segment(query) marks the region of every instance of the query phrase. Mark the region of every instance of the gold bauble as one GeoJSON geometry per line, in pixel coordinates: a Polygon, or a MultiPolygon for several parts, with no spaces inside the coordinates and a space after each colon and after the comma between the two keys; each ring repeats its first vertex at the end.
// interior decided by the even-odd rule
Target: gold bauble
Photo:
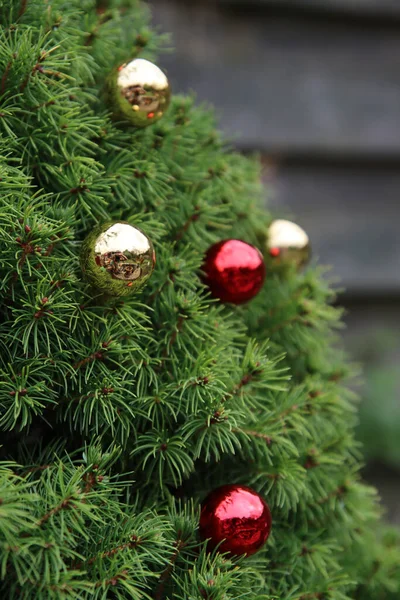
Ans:
{"type": "Polygon", "coordinates": [[[83,242],[81,254],[81,265],[84,276],[89,283],[100,292],[110,296],[124,296],[138,291],[146,282],[152,274],[155,264],[155,253],[151,240],[138,228],[125,222],[109,222],[96,227],[83,242]]]}
{"type": "Polygon", "coordinates": [[[266,240],[266,255],[267,263],[271,266],[278,266],[287,267],[294,266],[299,269],[303,267],[309,262],[311,255],[311,249],[309,237],[306,233],[300,226],[293,222],[286,220],[279,219],[272,222],[268,229],[266,240]]]}
{"type": "Polygon", "coordinates": [[[138,58],[116,68],[109,77],[107,83],[108,94],[115,118],[127,120],[136,127],[145,127],[159,120],[163,115],[169,106],[171,94],[170,86],[166,76],[159,67],[147,60],[138,58]]]}

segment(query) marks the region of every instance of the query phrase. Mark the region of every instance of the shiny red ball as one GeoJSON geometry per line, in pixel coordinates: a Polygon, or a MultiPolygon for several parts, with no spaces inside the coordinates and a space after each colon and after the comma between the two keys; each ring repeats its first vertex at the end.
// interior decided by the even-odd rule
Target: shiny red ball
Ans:
{"type": "Polygon", "coordinates": [[[217,546],[220,552],[229,552],[235,555],[251,555],[255,553],[263,546],[270,534],[272,523],[271,513],[267,504],[259,494],[250,488],[240,485],[225,485],[213,491],[204,501],[201,508],[200,525],[200,535],[203,540],[208,539],[208,548],[212,550],[217,546]]]}
{"type": "Polygon", "coordinates": [[[241,240],[229,239],[214,244],[207,252],[203,266],[204,280],[208,286],[213,296],[224,302],[236,304],[242,304],[254,298],[260,290],[265,280],[266,270],[262,255],[257,248],[241,240]]]}

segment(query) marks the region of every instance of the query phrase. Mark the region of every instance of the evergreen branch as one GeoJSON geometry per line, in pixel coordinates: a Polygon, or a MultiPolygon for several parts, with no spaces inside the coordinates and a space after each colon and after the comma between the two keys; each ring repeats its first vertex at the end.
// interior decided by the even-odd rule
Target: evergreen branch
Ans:
{"type": "Polygon", "coordinates": [[[275,419],[271,419],[270,423],[273,424],[279,421],[283,420],[291,414],[295,412],[299,409],[299,405],[298,404],[294,404],[278,415],[275,419]]]}
{"type": "Polygon", "coordinates": [[[261,374],[261,371],[256,368],[260,366],[258,362],[254,371],[244,374],[242,378],[239,383],[235,385],[231,391],[226,394],[222,400],[223,403],[234,396],[238,395],[241,390],[246,386],[253,382],[254,378],[261,374]]]}
{"type": "Polygon", "coordinates": [[[56,104],[55,100],[51,99],[32,107],[32,110],[39,110],[46,107],[53,106],[56,104]]]}
{"type": "Polygon", "coordinates": [[[83,490],[83,494],[88,494],[97,484],[103,482],[104,476],[98,473],[98,469],[97,465],[93,465],[93,470],[84,474],[83,479],[85,486],[83,490]]]}
{"type": "Polygon", "coordinates": [[[257,329],[265,329],[265,327],[269,325],[271,318],[275,317],[284,310],[283,309],[290,308],[295,305],[298,300],[307,292],[305,285],[300,285],[284,302],[280,302],[278,305],[271,308],[257,321],[257,329]]]}
{"type": "Polygon", "coordinates": [[[127,579],[129,575],[129,572],[126,568],[118,573],[109,578],[95,582],[95,587],[97,588],[104,587],[108,587],[112,586],[113,587],[117,585],[119,581],[127,579]]]}
{"type": "Polygon", "coordinates": [[[194,208],[194,212],[193,213],[187,220],[176,234],[174,237],[175,241],[180,241],[183,237],[189,228],[191,224],[197,221],[200,217],[200,207],[196,205],[194,208]]]}
{"type": "Polygon", "coordinates": [[[104,351],[98,351],[93,353],[89,356],[83,359],[82,359],[73,365],[73,369],[77,370],[91,362],[98,360],[102,361],[104,358],[104,351]]]}
{"type": "Polygon", "coordinates": [[[156,297],[160,296],[160,295],[164,290],[167,286],[174,282],[174,272],[171,271],[168,275],[167,277],[160,287],[153,292],[149,297],[149,304],[152,305],[156,297]]]}
{"type": "Polygon", "coordinates": [[[346,493],[348,489],[346,485],[340,485],[326,496],[322,498],[321,498],[316,502],[320,505],[327,503],[330,499],[337,497],[341,497],[346,493]]]}
{"type": "Polygon", "coordinates": [[[233,432],[247,435],[255,438],[264,440],[268,446],[271,446],[272,442],[272,438],[269,436],[260,432],[244,429],[233,429],[233,432]]]}
{"type": "Polygon", "coordinates": [[[106,23],[108,21],[112,19],[112,14],[108,13],[104,10],[101,11],[101,13],[99,9],[98,13],[99,17],[97,22],[95,26],[89,34],[84,44],[86,46],[90,46],[93,42],[97,35],[102,25],[106,23]]]}
{"type": "Polygon", "coordinates": [[[11,59],[7,64],[2,77],[1,79],[0,90],[0,97],[4,94],[6,87],[6,83],[9,71],[11,67],[12,63],[11,59]]]}
{"type": "Polygon", "coordinates": [[[43,526],[51,517],[68,508],[71,507],[71,501],[74,499],[71,497],[67,497],[56,506],[46,513],[37,521],[37,525],[39,526],[43,526]]]}
{"type": "Polygon", "coordinates": [[[154,600],[163,600],[165,587],[167,582],[171,575],[174,569],[179,556],[186,544],[182,539],[178,539],[175,543],[176,547],[170,559],[169,564],[160,576],[158,584],[154,594],[154,600]]]}
{"type": "Polygon", "coordinates": [[[19,11],[17,17],[17,19],[20,19],[24,14],[26,10],[27,6],[27,4],[28,0],[21,0],[21,3],[19,11]]]}
{"type": "Polygon", "coordinates": [[[296,314],[270,328],[270,334],[271,336],[275,333],[287,327],[288,326],[298,322],[298,323],[302,323],[306,324],[308,322],[304,321],[304,320],[302,315],[298,314],[296,314]]]}
{"type": "Polygon", "coordinates": [[[55,465],[53,464],[47,464],[43,465],[39,465],[34,467],[32,467],[23,472],[21,476],[23,477],[27,475],[32,474],[43,471],[47,469],[51,468],[55,465]]]}
{"type": "Polygon", "coordinates": [[[70,568],[72,570],[81,570],[86,565],[92,565],[98,561],[107,558],[112,558],[125,550],[137,548],[141,541],[137,536],[132,536],[132,539],[128,542],[127,542],[109,550],[105,551],[100,554],[84,560],[85,561],[73,563],[70,568]]]}
{"type": "Polygon", "coordinates": [[[382,565],[382,564],[381,560],[375,560],[373,564],[369,574],[365,582],[364,583],[365,588],[368,589],[368,587],[379,571],[382,565]]]}
{"type": "Polygon", "coordinates": [[[162,355],[162,360],[158,366],[156,371],[160,372],[164,368],[166,360],[170,353],[172,347],[175,343],[179,333],[182,331],[185,321],[185,317],[179,314],[178,320],[176,326],[171,335],[169,340],[165,346],[162,355]]]}
{"type": "Polygon", "coordinates": [[[163,352],[163,356],[165,359],[168,355],[177,338],[178,334],[182,331],[185,320],[184,316],[180,315],[178,319],[177,324],[170,338],[170,339],[163,352]]]}

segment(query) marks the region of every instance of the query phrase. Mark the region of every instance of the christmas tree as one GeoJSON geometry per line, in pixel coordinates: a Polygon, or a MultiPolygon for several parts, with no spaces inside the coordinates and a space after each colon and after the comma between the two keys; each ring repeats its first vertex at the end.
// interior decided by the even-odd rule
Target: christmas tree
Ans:
{"type": "Polygon", "coordinates": [[[360,481],[360,451],[353,437],[357,405],[346,383],[353,370],[335,343],[341,312],[331,304],[336,297],[319,268],[298,269],[306,248],[286,250],[270,241],[272,216],[263,210],[258,163],[231,151],[216,132],[213,115],[189,98],[169,94],[168,82],[154,64],[167,39],[150,28],[148,10],[133,0],[7,0],[1,4],[0,83],[0,347],[0,424],[2,432],[0,491],[0,538],[1,598],[35,600],[83,599],[274,600],[399,600],[400,544],[397,533],[382,525],[375,491],[360,481]],[[121,80],[132,75],[132,59],[135,69],[149,78],[120,89],[121,80]],[[117,244],[120,236],[136,240],[135,252],[117,244]]]}

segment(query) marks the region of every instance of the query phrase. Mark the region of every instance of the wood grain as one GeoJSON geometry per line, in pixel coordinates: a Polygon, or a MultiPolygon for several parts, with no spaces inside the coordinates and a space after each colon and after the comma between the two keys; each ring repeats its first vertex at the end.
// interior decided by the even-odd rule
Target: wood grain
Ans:
{"type": "Polygon", "coordinates": [[[334,266],[332,274],[336,275],[352,295],[381,296],[400,294],[400,237],[399,233],[400,213],[400,170],[396,167],[369,167],[341,164],[329,165],[311,164],[285,164],[266,167],[265,176],[266,188],[271,190],[268,196],[268,206],[279,215],[285,214],[295,219],[310,235],[315,255],[320,263],[334,266]]]}
{"type": "Polygon", "coordinates": [[[400,30],[375,25],[357,26],[340,22],[318,21],[280,16],[272,16],[227,10],[214,4],[176,3],[169,0],[153,0],[154,19],[165,29],[172,32],[177,54],[163,57],[162,64],[168,71],[174,90],[180,92],[195,91],[200,101],[210,102],[216,106],[222,128],[242,147],[282,153],[324,153],[341,156],[377,156],[381,154],[400,158],[400,30]]]}

